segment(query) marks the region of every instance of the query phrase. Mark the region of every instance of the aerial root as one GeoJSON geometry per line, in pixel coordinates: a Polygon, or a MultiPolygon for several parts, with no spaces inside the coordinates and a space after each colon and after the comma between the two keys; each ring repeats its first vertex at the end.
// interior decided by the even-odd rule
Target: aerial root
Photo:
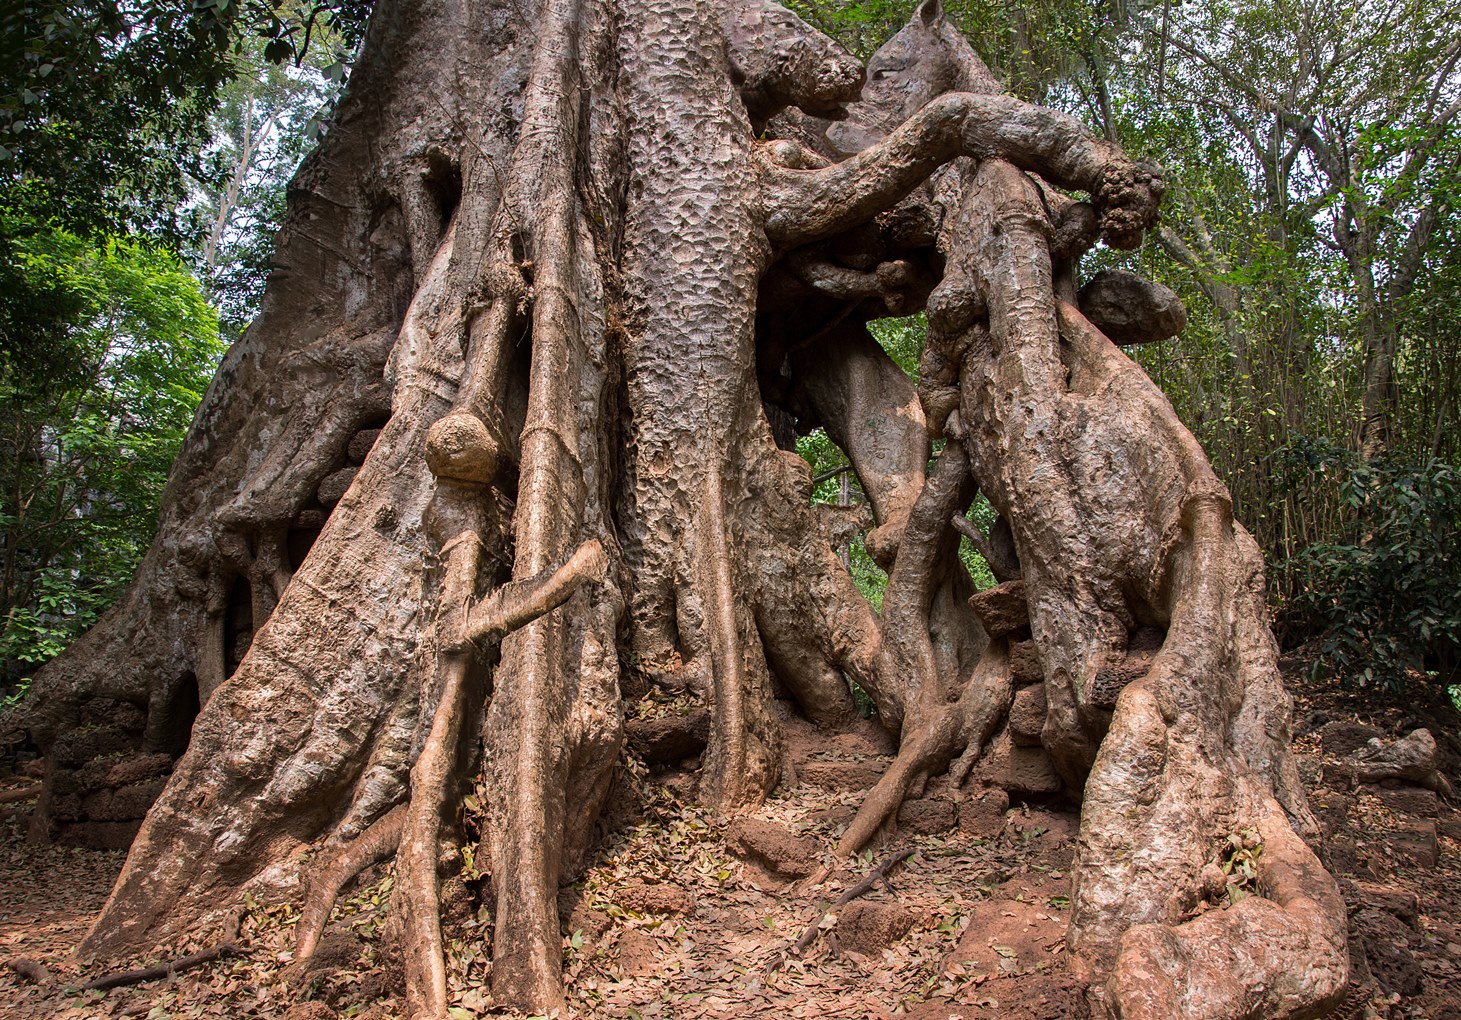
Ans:
{"type": "Polygon", "coordinates": [[[402,803],[376,820],[358,837],[329,851],[316,863],[296,929],[295,963],[304,963],[312,957],[340,892],[348,882],[367,869],[387,860],[397,851],[406,814],[406,805],[402,803]]]}
{"type": "Polygon", "coordinates": [[[1008,713],[1013,693],[1005,642],[992,642],[981,657],[952,712],[945,704],[915,705],[905,723],[899,753],[887,771],[869,793],[840,841],[836,852],[843,857],[855,855],[874,838],[878,831],[896,815],[910,792],[921,783],[947,769],[955,786],[961,786],[1000,722],[1008,713]]]}
{"type": "Polygon", "coordinates": [[[449,808],[468,706],[474,698],[468,678],[473,659],[468,649],[493,644],[565,603],[584,583],[604,577],[608,560],[598,540],[584,542],[564,564],[545,574],[503,586],[467,612],[464,622],[458,609],[473,588],[481,543],[455,540],[450,544],[438,628],[443,631],[438,669],[441,680],[440,696],[429,735],[410,773],[411,799],[405,807],[397,855],[397,883],[405,935],[407,996],[410,1015],[421,1020],[444,1020],[447,1016],[448,996],[440,913],[439,862],[441,829],[449,808]]]}

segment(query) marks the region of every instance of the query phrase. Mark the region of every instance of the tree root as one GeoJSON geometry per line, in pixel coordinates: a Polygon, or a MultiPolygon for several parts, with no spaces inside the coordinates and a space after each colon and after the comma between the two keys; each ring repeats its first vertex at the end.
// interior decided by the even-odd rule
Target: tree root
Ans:
{"type": "Polygon", "coordinates": [[[5,961],[5,965],[20,977],[34,984],[48,987],[54,983],[54,979],[47,968],[40,962],[28,958],[14,957],[5,961]]]}
{"type": "Polygon", "coordinates": [[[397,859],[397,885],[407,949],[407,997],[413,1016],[435,1018],[446,1016],[447,992],[444,952],[440,924],[439,863],[441,825],[446,814],[467,714],[466,708],[473,696],[467,683],[471,659],[459,650],[470,644],[496,646],[505,636],[564,604],[583,583],[603,577],[608,562],[597,539],[582,544],[564,564],[546,575],[505,585],[460,618],[475,583],[481,543],[468,532],[449,544],[446,578],[442,586],[440,627],[450,634],[455,630],[460,636],[441,641],[441,693],[428,738],[411,771],[411,795],[402,824],[397,859]]]}
{"type": "Polygon", "coordinates": [[[340,892],[347,883],[364,871],[391,858],[397,851],[407,810],[403,803],[380,817],[355,839],[332,849],[313,864],[310,883],[295,929],[296,940],[295,963],[304,963],[312,957],[340,892]]]}
{"type": "Polygon", "coordinates": [[[34,799],[40,796],[44,788],[43,784],[36,784],[31,786],[0,792],[0,805],[16,803],[34,799]]]}

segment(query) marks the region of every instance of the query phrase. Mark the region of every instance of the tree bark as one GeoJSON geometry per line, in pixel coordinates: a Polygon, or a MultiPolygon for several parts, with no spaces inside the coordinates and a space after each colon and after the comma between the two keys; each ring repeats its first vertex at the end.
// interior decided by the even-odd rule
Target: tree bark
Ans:
{"type": "MultiPolygon", "coordinates": [[[[831,42],[767,0],[567,0],[409,3],[383,0],[334,129],[299,173],[263,314],[228,355],[172,476],[158,538],[123,603],[39,677],[26,716],[44,746],[62,747],[99,696],[145,708],[147,750],[190,740],[82,951],[115,957],[215,925],[244,892],[303,901],[298,955],[310,956],[338,892],[356,870],[394,855],[408,1006],[417,1018],[447,1014],[438,883],[461,840],[468,784],[481,791],[477,860],[495,905],[492,991],[497,1003],[540,1013],[563,1003],[557,889],[584,865],[623,746],[623,703],[660,684],[700,697],[712,720],[700,796],[726,813],[757,804],[787,772],[777,699],[828,728],[852,722],[851,680],[868,692],[901,749],[843,837],[841,851],[858,852],[926,780],[949,770],[962,783],[997,739],[1013,692],[1011,645],[1029,631],[1039,648],[1050,705],[1043,745],[1085,803],[1072,935],[1098,1009],[1125,1016],[1305,1016],[1335,999],[1345,982],[1343,904],[1303,839],[1316,832],[1287,754],[1288,711],[1261,602],[1261,565],[1200,450],[1151,383],[1074,308],[1074,264],[1097,236],[1132,246],[1154,222],[1161,178],[1062,115],[1007,98],[931,0],[873,62],[875,83],[831,42]],[[861,599],[811,501],[807,464],[778,446],[767,409],[807,430],[820,424],[847,453],[874,513],[867,548],[891,573],[881,615],[861,599]],[[1263,832],[1267,896],[1185,923],[1216,845],[1245,825],[1263,832]],[[1000,571],[1022,577],[978,596],[957,556],[957,526],[980,487],[1004,516],[1000,571]],[[917,386],[867,336],[867,319],[927,306],[931,330],[917,386]],[[1127,646],[1141,626],[1165,636],[1143,679],[1127,646]],[[1228,988],[1213,968],[1215,945],[1225,946],[1228,988]],[[1040,181],[1090,195],[1074,203],[1040,181]]],[[[41,807],[37,835],[57,821],[41,807]]]]}

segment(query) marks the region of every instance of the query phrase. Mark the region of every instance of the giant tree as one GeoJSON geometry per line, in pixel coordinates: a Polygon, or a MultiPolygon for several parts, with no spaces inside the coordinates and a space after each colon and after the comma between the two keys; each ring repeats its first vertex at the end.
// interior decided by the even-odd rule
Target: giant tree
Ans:
{"type": "MultiPolygon", "coordinates": [[[[826,728],[850,724],[852,680],[870,694],[901,750],[841,839],[847,853],[874,839],[908,792],[947,770],[960,781],[1001,738],[1018,658],[1044,685],[1044,750],[1084,804],[1070,939],[1098,1010],[1137,1016],[1312,1016],[1342,995],[1347,974],[1343,903],[1305,840],[1317,833],[1288,752],[1288,711],[1264,614],[1261,561],[1200,450],[1153,385],[1080,310],[1078,259],[1100,237],[1128,247],[1154,222],[1161,178],[1065,116],[1007,97],[931,0],[865,70],[778,5],[762,0],[573,0],[386,3],[377,8],[335,128],[299,171],[261,315],[228,355],[171,477],[158,536],[126,599],[40,677],[28,717],[43,744],[67,739],[89,699],[114,698],[145,710],[144,742],[159,748],[192,736],[84,950],[118,956],[217,920],[246,891],[301,900],[300,954],[308,957],[343,881],[393,856],[408,1000],[415,1016],[445,1015],[439,885],[471,783],[480,791],[481,862],[495,909],[492,984],[497,1001],[541,1010],[562,1000],[557,890],[586,859],[623,744],[623,704],[657,684],[702,698],[712,720],[699,796],[728,814],[758,803],[787,772],[777,698],[826,728]],[[865,542],[891,575],[880,615],[858,595],[814,506],[793,433],[819,425],[849,454],[877,519],[865,542]],[[1262,841],[1261,896],[1201,914],[1228,836],[1247,830],[1262,841]],[[869,317],[926,307],[931,329],[916,388],[867,336],[869,317]],[[1003,518],[984,543],[1004,583],[976,596],[955,552],[967,508],[981,489],[1003,518]]],[[[1117,333],[1112,306],[1151,313],[1123,327],[1152,340],[1172,328],[1154,288],[1124,277],[1084,289],[1086,309],[1117,333]]]]}

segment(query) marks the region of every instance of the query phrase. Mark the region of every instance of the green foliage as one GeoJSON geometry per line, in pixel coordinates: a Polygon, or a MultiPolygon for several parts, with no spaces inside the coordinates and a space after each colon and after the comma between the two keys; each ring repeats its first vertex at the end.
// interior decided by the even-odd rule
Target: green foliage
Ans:
{"type": "MultiPolygon", "coordinates": [[[[17,676],[50,658],[112,602],[132,574],[155,530],[158,501],[171,465],[221,353],[215,315],[192,276],[169,253],[134,241],[110,241],[100,247],[64,231],[32,225],[11,231],[12,270],[29,282],[27,290],[56,302],[47,319],[55,343],[46,370],[0,355],[0,555],[0,654],[6,674],[17,676]]],[[[26,325],[23,315],[8,315],[0,325],[8,334],[0,354],[22,348],[25,337],[9,333],[26,325]]]]}
{"type": "Polygon", "coordinates": [[[1297,581],[1288,613],[1319,633],[1322,657],[1315,668],[1327,665],[1347,683],[1402,690],[1410,677],[1418,675],[1446,681],[1461,663],[1461,494],[1461,470],[1435,460],[1416,467],[1397,456],[1366,462],[1326,441],[1296,443],[1280,452],[1280,477],[1316,476],[1333,489],[1352,514],[1331,538],[1303,548],[1288,565],[1297,581]]]}
{"type": "Polygon", "coordinates": [[[210,118],[224,85],[240,71],[237,59],[250,39],[264,38],[263,55],[272,62],[302,61],[315,41],[328,38],[327,69],[341,78],[371,6],[368,0],[343,0],[316,4],[287,0],[161,0],[121,3],[110,0],[20,0],[0,10],[0,205],[83,234],[140,232],[176,238],[182,227],[177,216],[191,181],[215,180],[224,172],[203,153],[210,118]]]}
{"type": "Polygon", "coordinates": [[[190,254],[218,309],[225,338],[236,338],[256,315],[268,274],[272,269],[276,234],[284,219],[287,184],[309,148],[315,144],[342,90],[337,54],[338,38],[326,25],[314,32],[315,43],[298,66],[272,63],[264,57],[271,44],[260,38],[245,41],[235,59],[237,76],[222,89],[218,106],[210,118],[211,139],[206,150],[210,159],[227,171],[221,180],[198,182],[191,211],[200,224],[201,242],[190,254]]]}
{"type": "MultiPolygon", "coordinates": [[[[866,496],[846,454],[820,429],[798,439],[797,451],[811,466],[814,482],[812,504],[838,506],[857,506],[866,502],[866,496]]],[[[869,331],[894,361],[910,378],[915,379],[927,332],[926,317],[921,313],[911,317],[879,320],[869,323],[869,331]]],[[[862,536],[858,536],[839,552],[860,592],[876,610],[880,611],[889,578],[867,552],[862,536]]],[[[979,590],[996,584],[987,563],[966,538],[960,538],[959,556],[979,590]]],[[[987,534],[995,518],[995,511],[981,493],[967,514],[987,534]]]]}

